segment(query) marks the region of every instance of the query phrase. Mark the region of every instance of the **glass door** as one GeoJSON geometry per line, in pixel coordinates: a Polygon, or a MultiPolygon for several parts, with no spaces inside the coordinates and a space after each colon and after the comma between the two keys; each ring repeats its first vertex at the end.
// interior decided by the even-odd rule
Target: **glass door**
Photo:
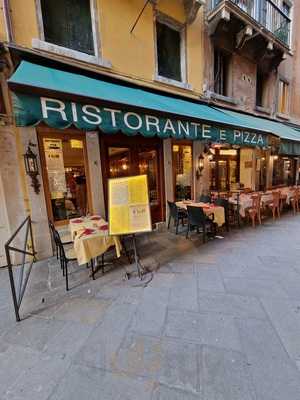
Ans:
{"type": "Polygon", "coordinates": [[[40,133],[39,139],[43,178],[44,182],[47,208],[49,217],[53,222],[58,224],[66,222],[68,219],[84,215],[88,212],[89,208],[88,196],[86,158],[85,153],[85,138],[79,134],[69,134],[53,133],[52,131],[48,133],[40,133]]]}
{"type": "Polygon", "coordinates": [[[107,200],[107,179],[121,177],[146,174],[148,178],[149,197],[151,210],[152,223],[163,221],[164,215],[164,198],[162,188],[163,181],[162,172],[162,148],[161,141],[157,139],[153,140],[141,137],[129,138],[123,135],[116,134],[112,136],[103,136],[101,139],[102,155],[101,153],[103,175],[104,179],[106,202],[107,200]]]}

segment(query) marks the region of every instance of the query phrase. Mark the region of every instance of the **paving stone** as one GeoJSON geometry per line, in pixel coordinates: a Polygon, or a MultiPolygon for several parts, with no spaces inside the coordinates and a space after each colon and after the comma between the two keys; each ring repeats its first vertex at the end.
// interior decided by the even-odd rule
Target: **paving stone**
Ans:
{"type": "Polygon", "coordinates": [[[49,400],[80,400],[84,399],[93,400],[116,400],[120,399],[125,400],[150,400],[153,387],[153,383],[142,378],[135,378],[129,377],[124,374],[116,374],[101,370],[96,368],[92,368],[78,365],[73,365],[66,374],[49,400]]]}
{"type": "Polygon", "coordinates": [[[168,304],[170,308],[174,309],[183,310],[198,311],[197,285],[197,277],[194,275],[177,275],[174,279],[174,283],[172,288],[171,288],[169,300],[168,304]]]}
{"type": "Polygon", "coordinates": [[[256,392],[258,399],[265,400],[292,400],[300,398],[300,375],[296,366],[288,356],[273,328],[267,321],[263,321],[252,319],[246,320],[238,320],[237,323],[239,327],[240,334],[243,350],[246,355],[256,392]]]}
{"type": "Polygon", "coordinates": [[[25,370],[23,374],[21,374],[14,384],[9,388],[7,390],[4,396],[4,400],[47,400],[62,377],[66,372],[70,365],[68,361],[57,357],[42,355],[35,365],[25,370]]]}
{"type": "Polygon", "coordinates": [[[0,398],[2,399],[4,395],[8,388],[14,385],[15,383],[24,372],[30,368],[31,368],[38,362],[40,354],[38,351],[30,349],[29,347],[23,347],[16,345],[10,345],[2,341],[0,346],[0,398]]]}
{"type": "Polygon", "coordinates": [[[240,341],[233,317],[227,315],[205,314],[183,311],[168,311],[167,320],[165,331],[165,336],[176,338],[192,342],[237,350],[241,350],[240,341]]]}
{"type": "Polygon", "coordinates": [[[264,307],[286,350],[289,354],[291,358],[300,359],[300,339],[299,341],[300,333],[300,301],[298,302],[280,299],[268,298],[263,298],[262,301],[264,307]]]}
{"type": "Polygon", "coordinates": [[[209,266],[204,266],[201,264],[195,264],[194,266],[197,272],[198,287],[200,291],[217,292],[225,292],[224,286],[223,282],[222,277],[218,269],[217,265],[213,264],[209,266]]]}
{"type": "Polygon", "coordinates": [[[158,381],[166,384],[169,386],[189,391],[195,392],[200,390],[199,375],[198,367],[199,361],[199,354],[197,345],[167,339],[163,339],[161,344],[162,350],[162,355],[161,368],[159,372],[158,381]]]}
{"type": "Polygon", "coordinates": [[[143,297],[141,302],[137,309],[132,322],[131,330],[141,333],[141,334],[157,336],[161,335],[165,320],[166,313],[168,300],[169,296],[169,289],[165,288],[155,288],[149,287],[144,289],[143,297]]]}
{"type": "Polygon", "coordinates": [[[74,357],[74,361],[79,364],[111,370],[116,368],[116,355],[132,318],[135,310],[135,306],[130,304],[116,303],[111,306],[111,307],[100,325],[93,330],[80,350],[74,357]]]}
{"type": "Polygon", "coordinates": [[[203,390],[203,399],[208,400],[252,400],[256,399],[254,390],[248,370],[247,362],[244,356],[238,352],[204,346],[201,369],[201,382],[203,390]]]}
{"type": "Polygon", "coordinates": [[[177,389],[171,388],[167,386],[162,385],[158,385],[154,390],[153,393],[152,400],[200,400],[203,398],[198,394],[196,394],[189,392],[177,389]]]}
{"type": "Polygon", "coordinates": [[[32,348],[38,350],[42,350],[51,338],[55,337],[62,329],[64,325],[64,321],[59,321],[49,320],[41,318],[29,317],[28,319],[20,321],[22,323],[16,323],[14,327],[4,334],[2,338],[9,343],[32,348]]]}
{"type": "Polygon", "coordinates": [[[257,299],[243,296],[228,294],[217,294],[205,293],[199,292],[199,308],[200,312],[212,312],[219,313],[225,315],[231,315],[236,317],[255,318],[265,319],[266,317],[265,313],[257,299]]]}
{"type": "Polygon", "coordinates": [[[171,273],[188,274],[192,274],[194,273],[193,260],[190,261],[185,259],[186,260],[181,261],[171,262],[166,264],[162,266],[159,270],[160,273],[171,273]]]}
{"type": "Polygon", "coordinates": [[[288,298],[286,293],[277,281],[271,279],[269,280],[258,279],[236,278],[225,278],[224,281],[227,293],[230,293],[244,296],[255,297],[262,297],[288,298]]]}
{"type": "Polygon", "coordinates": [[[131,332],[127,336],[120,349],[116,358],[116,366],[117,370],[135,376],[140,376],[155,380],[173,387],[177,387],[181,389],[195,391],[199,388],[198,377],[198,348],[196,344],[184,343],[172,339],[151,337],[138,335],[131,332]]]}
{"type": "Polygon", "coordinates": [[[105,313],[107,309],[110,305],[112,301],[99,299],[81,298],[72,298],[62,304],[60,308],[55,312],[54,317],[59,320],[79,322],[83,323],[94,324],[98,322],[103,318],[105,313]]]}
{"type": "Polygon", "coordinates": [[[43,350],[45,352],[52,355],[55,354],[63,358],[73,358],[76,353],[77,353],[87,340],[93,329],[93,325],[87,324],[83,324],[76,322],[71,322],[67,321],[57,335],[53,337],[48,341],[43,350]]]}

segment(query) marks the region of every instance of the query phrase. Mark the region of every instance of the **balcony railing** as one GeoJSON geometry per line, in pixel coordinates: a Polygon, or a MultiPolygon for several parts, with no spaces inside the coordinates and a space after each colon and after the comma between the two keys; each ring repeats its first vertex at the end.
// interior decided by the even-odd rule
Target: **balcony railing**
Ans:
{"type": "MultiPolygon", "coordinates": [[[[234,4],[237,6],[274,35],[278,39],[288,46],[289,46],[290,42],[290,30],[291,20],[287,14],[278,6],[271,0],[224,0],[234,4]]],[[[210,0],[210,11],[211,11],[220,4],[223,0],[210,0]]]]}

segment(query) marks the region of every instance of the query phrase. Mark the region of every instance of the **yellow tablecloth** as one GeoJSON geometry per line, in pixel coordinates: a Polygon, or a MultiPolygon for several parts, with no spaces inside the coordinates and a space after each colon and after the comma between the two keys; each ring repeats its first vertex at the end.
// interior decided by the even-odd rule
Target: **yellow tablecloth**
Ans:
{"type": "Polygon", "coordinates": [[[73,221],[78,219],[70,220],[70,228],[71,234],[74,239],[74,249],[77,259],[79,265],[88,263],[92,259],[103,254],[106,251],[112,246],[115,246],[117,257],[120,257],[121,249],[122,247],[118,236],[109,236],[108,229],[104,230],[99,230],[100,226],[108,224],[102,219],[95,221],[90,218],[86,217],[82,218],[82,223],[77,223],[73,221]],[[87,229],[90,231],[85,231],[87,229]]]}
{"type": "Polygon", "coordinates": [[[187,207],[188,206],[201,207],[205,213],[205,214],[209,216],[209,215],[214,214],[214,222],[220,227],[224,225],[225,223],[225,212],[224,207],[220,206],[210,205],[206,203],[198,202],[200,203],[192,202],[188,203],[181,201],[180,202],[176,202],[176,205],[181,208],[186,209],[187,207]]]}

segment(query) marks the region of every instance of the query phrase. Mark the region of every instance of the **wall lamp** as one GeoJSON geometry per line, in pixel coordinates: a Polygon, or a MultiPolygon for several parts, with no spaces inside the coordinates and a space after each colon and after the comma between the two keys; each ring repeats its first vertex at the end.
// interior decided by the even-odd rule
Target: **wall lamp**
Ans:
{"type": "Polygon", "coordinates": [[[23,155],[24,159],[25,169],[27,175],[30,176],[32,182],[31,185],[33,188],[36,194],[40,194],[40,184],[37,177],[39,174],[37,159],[37,155],[32,151],[31,146],[36,146],[30,142],[29,142],[26,153],[23,155]]]}
{"type": "Polygon", "coordinates": [[[198,158],[197,166],[196,171],[196,178],[198,179],[202,176],[202,172],[204,168],[204,157],[201,153],[198,158]]]}

